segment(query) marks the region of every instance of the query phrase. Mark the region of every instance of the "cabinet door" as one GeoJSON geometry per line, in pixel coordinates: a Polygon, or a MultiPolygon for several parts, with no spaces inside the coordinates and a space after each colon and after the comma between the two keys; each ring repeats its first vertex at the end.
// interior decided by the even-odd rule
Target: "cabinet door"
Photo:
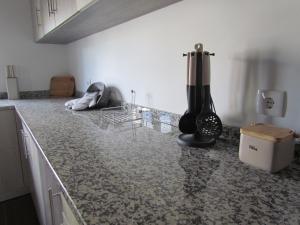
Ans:
{"type": "Polygon", "coordinates": [[[56,177],[45,158],[42,160],[43,164],[43,184],[44,196],[46,215],[47,225],[60,225],[63,223],[62,212],[62,205],[60,195],[61,197],[61,187],[56,177]]]}
{"type": "Polygon", "coordinates": [[[25,127],[22,122],[20,118],[16,112],[16,122],[18,138],[19,148],[20,155],[21,161],[22,171],[24,179],[24,183],[26,187],[26,188],[30,190],[30,183],[31,185],[30,179],[31,181],[30,174],[29,163],[28,159],[27,150],[26,139],[24,131],[23,126],[25,127]]]}
{"type": "Polygon", "coordinates": [[[46,225],[45,206],[45,204],[43,194],[43,190],[42,177],[43,169],[40,165],[41,158],[39,150],[36,145],[33,139],[32,138],[25,129],[27,140],[27,146],[30,169],[32,180],[32,196],[35,206],[39,220],[41,225],[46,225]]]}
{"type": "Polygon", "coordinates": [[[82,9],[91,3],[94,2],[99,1],[97,0],[76,0],[77,6],[77,10],[81,10],[82,9]]]}
{"type": "Polygon", "coordinates": [[[18,146],[18,142],[16,125],[15,114],[14,110],[0,110],[0,171],[0,201],[2,201],[24,194],[24,190],[23,190],[25,186],[22,171],[22,169],[19,149],[18,146]]]}
{"type": "Polygon", "coordinates": [[[35,40],[37,41],[43,37],[44,35],[43,21],[42,17],[42,13],[41,0],[31,0],[32,10],[32,15],[34,31],[35,40]]]}
{"type": "Polygon", "coordinates": [[[55,13],[54,9],[55,5],[53,4],[53,0],[41,0],[41,9],[43,24],[43,30],[44,34],[46,34],[55,28],[55,13]]]}
{"type": "Polygon", "coordinates": [[[58,26],[64,22],[71,17],[71,16],[75,14],[77,10],[76,5],[76,0],[53,0],[55,3],[55,16],[56,26],[58,26]]]}
{"type": "Polygon", "coordinates": [[[63,195],[61,195],[62,205],[62,211],[63,221],[62,225],[79,225],[78,221],[77,220],[69,206],[66,200],[63,195]]]}
{"type": "Polygon", "coordinates": [[[41,225],[61,225],[63,220],[62,219],[62,208],[60,196],[61,190],[60,185],[42,153],[38,148],[29,132],[23,124],[26,147],[28,156],[30,170],[31,190],[32,196],[39,220],[41,225]]]}

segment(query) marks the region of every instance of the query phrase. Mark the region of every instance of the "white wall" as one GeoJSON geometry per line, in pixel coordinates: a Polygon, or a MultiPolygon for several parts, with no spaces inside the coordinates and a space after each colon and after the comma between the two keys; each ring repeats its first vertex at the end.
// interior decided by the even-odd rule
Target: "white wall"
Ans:
{"type": "Polygon", "coordinates": [[[300,131],[300,106],[299,102],[300,70],[300,19],[300,0],[294,0],[208,0],[184,0],[184,1],[88,37],[68,45],[70,72],[76,76],[79,90],[85,90],[89,81],[103,81],[120,89],[126,100],[130,102],[130,90],[135,88],[137,95],[137,103],[177,113],[183,113],[186,108],[185,82],[186,74],[186,59],[182,57],[182,53],[193,49],[195,43],[202,42],[207,50],[215,52],[216,56],[211,59],[212,75],[212,93],[218,113],[227,124],[240,125],[250,121],[264,119],[255,117],[255,94],[258,88],[269,88],[288,91],[288,110],[285,118],[272,121],[282,126],[294,128],[300,131]]]}
{"type": "Polygon", "coordinates": [[[5,67],[8,64],[12,64],[16,66],[16,74],[19,79],[19,87],[21,91],[38,90],[49,90],[50,77],[56,74],[62,74],[68,72],[66,46],[38,44],[35,44],[33,40],[33,31],[31,19],[31,10],[29,0],[0,0],[0,92],[6,92],[5,67]]]}

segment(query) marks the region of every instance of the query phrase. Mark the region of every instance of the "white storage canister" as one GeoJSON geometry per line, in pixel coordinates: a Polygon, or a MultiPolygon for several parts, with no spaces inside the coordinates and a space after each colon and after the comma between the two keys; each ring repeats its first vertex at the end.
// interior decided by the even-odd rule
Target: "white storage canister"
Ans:
{"type": "Polygon", "coordinates": [[[288,166],[294,158],[294,133],[291,129],[281,128],[271,125],[258,123],[240,129],[241,134],[239,152],[239,157],[241,161],[248,164],[253,166],[273,173],[278,171],[288,166]]]}

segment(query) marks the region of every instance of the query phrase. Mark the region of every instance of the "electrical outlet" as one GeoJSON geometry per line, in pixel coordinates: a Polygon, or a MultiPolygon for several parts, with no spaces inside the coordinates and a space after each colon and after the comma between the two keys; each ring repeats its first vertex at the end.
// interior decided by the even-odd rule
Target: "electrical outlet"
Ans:
{"type": "Polygon", "coordinates": [[[281,91],[269,90],[258,90],[257,94],[256,105],[256,110],[258,114],[260,114],[277,117],[283,117],[285,116],[287,99],[286,98],[286,92],[281,91]]]}
{"type": "Polygon", "coordinates": [[[273,108],[275,103],[273,98],[272,97],[268,97],[263,100],[264,101],[263,104],[264,102],[264,107],[267,109],[272,109],[273,108]]]}

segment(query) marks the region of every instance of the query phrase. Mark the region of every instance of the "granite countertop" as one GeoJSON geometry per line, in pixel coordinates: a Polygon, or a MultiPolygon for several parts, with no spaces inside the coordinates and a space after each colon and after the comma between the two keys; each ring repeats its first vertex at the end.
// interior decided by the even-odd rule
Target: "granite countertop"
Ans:
{"type": "Polygon", "coordinates": [[[151,116],[147,123],[139,124],[121,127],[113,127],[108,123],[103,123],[100,111],[75,112],[64,110],[64,100],[28,100],[10,101],[0,100],[0,106],[15,105],[18,111],[22,116],[57,174],[84,221],[87,225],[114,224],[232,224],[300,224],[300,164],[299,159],[294,161],[289,167],[276,174],[272,174],[247,166],[238,160],[238,146],[229,142],[219,141],[214,147],[203,149],[182,148],[176,144],[176,138],[179,133],[176,127],[151,121],[151,116]]]}

